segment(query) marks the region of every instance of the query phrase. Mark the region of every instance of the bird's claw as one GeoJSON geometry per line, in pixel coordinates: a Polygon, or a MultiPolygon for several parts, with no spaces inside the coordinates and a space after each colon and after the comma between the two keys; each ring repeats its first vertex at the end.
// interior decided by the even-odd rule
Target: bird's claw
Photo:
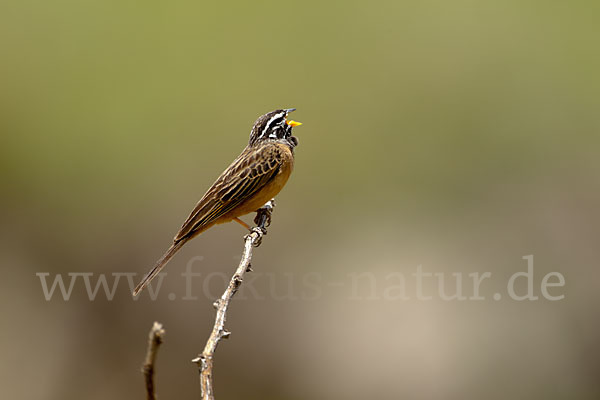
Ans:
{"type": "Polygon", "coordinates": [[[254,221],[257,226],[263,227],[269,227],[271,222],[272,211],[275,205],[274,199],[267,202],[262,208],[258,209],[254,221]]]}
{"type": "Polygon", "coordinates": [[[258,227],[259,226],[252,228],[251,233],[246,237],[256,234],[253,243],[254,247],[259,247],[262,242],[262,240],[263,236],[267,234],[266,228],[258,227]]]}
{"type": "Polygon", "coordinates": [[[272,217],[272,215],[271,210],[269,210],[265,212],[265,218],[264,227],[269,227],[271,223],[272,217]]]}

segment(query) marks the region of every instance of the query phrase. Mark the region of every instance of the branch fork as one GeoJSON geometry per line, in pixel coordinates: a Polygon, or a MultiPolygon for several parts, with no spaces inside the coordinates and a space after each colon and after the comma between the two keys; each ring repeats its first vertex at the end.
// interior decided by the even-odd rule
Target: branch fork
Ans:
{"type": "MultiPolygon", "coordinates": [[[[218,344],[221,339],[226,339],[232,334],[224,328],[227,310],[231,300],[242,284],[245,273],[252,271],[251,262],[253,248],[260,246],[262,239],[267,233],[266,228],[270,225],[272,211],[275,205],[274,198],[259,209],[254,220],[257,226],[251,229],[249,234],[244,237],[244,248],[241,260],[224,293],[213,305],[217,311],[214,326],[202,353],[191,361],[197,364],[200,378],[201,396],[202,400],[214,400],[213,384],[212,380],[213,362],[214,353],[218,344]]],[[[165,332],[161,323],[155,322],[149,334],[147,351],[143,369],[146,385],[147,400],[156,400],[154,377],[155,362],[158,349],[162,342],[165,332]]]]}

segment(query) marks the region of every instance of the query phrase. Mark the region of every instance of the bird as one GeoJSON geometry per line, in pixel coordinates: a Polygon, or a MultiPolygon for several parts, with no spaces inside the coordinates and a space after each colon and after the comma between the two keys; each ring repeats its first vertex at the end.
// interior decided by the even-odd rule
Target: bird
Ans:
{"type": "Polygon", "coordinates": [[[145,276],[132,292],[136,297],[166,265],[173,256],[189,241],[215,225],[235,221],[250,230],[250,227],[243,221],[239,217],[256,211],[276,195],[285,185],[294,167],[294,150],[298,143],[298,139],[292,135],[292,128],[299,126],[300,122],[289,120],[287,115],[296,109],[293,108],[275,110],[258,117],[251,130],[248,144],[241,153],[222,173],[198,202],[175,236],[171,245],[150,271],[145,276]]]}

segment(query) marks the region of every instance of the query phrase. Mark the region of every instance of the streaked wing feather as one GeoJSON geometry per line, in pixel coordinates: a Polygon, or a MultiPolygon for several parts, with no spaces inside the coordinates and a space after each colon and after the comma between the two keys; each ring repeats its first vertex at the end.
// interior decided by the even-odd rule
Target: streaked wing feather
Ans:
{"type": "Polygon", "coordinates": [[[201,199],[185,222],[175,238],[176,242],[218,219],[255,194],[269,182],[279,171],[282,159],[278,146],[268,146],[267,148],[253,149],[246,149],[226,170],[217,180],[201,199]],[[257,152],[266,152],[261,154],[257,152]]]}

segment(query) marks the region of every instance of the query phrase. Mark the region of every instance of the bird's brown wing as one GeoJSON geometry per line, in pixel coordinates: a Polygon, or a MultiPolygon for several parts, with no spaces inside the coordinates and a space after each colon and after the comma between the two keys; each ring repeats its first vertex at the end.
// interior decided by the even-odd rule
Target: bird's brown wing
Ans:
{"type": "Polygon", "coordinates": [[[173,241],[178,242],[210,224],[236,207],[255,194],[276,176],[280,169],[283,159],[282,149],[273,144],[266,144],[255,148],[246,148],[223,173],[200,200],[175,237],[173,241]]]}

